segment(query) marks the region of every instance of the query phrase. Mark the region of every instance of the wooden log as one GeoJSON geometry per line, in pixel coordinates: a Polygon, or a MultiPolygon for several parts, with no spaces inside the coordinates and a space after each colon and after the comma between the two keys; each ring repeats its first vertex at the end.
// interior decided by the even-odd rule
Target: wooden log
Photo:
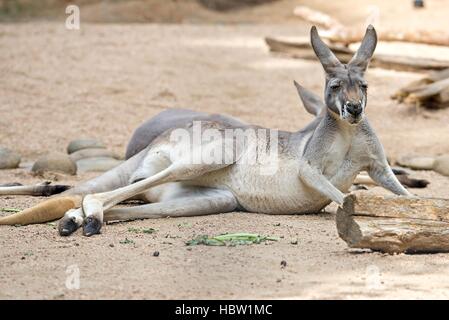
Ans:
{"type": "MultiPolygon", "coordinates": [[[[425,88],[426,85],[431,84],[435,82],[449,78],[449,69],[442,69],[444,70],[435,71],[430,73],[426,75],[422,78],[418,80],[413,81],[397,91],[397,92],[393,94],[391,98],[399,100],[401,102],[410,94],[416,91],[419,91],[425,88]]],[[[445,102],[443,96],[443,101],[440,102],[445,102]]]]}
{"type": "MultiPolygon", "coordinates": [[[[266,37],[265,40],[271,52],[276,52],[286,54],[294,58],[310,60],[316,60],[316,56],[311,46],[309,39],[305,39],[293,41],[266,37]]],[[[342,63],[346,63],[350,61],[354,53],[353,51],[346,47],[334,44],[326,43],[342,63]]]]}
{"type": "MultiPolygon", "coordinates": [[[[417,72],[431,70],[439,70],[449,68],[449,61],[410,57],[375,54],[374,58],[371,61],[371,66],[396,70],[403,71],[412,71],[417,72]]],[[[300,59],[315,60],[316,56],[314,53],[308,40],[292,41],[267,37],[265,40],[271,51],[285,54],[291,57],[300,59]]],[[[328,44],[330,48],[342,63],[348,63],[354,54],[356,52],[342,45],[334,44],[328,44]]]]}
{"type": "Polygon", "coordinates": [[[320,11],[312,9],[306,6],[298,6],[294,8],[294,14],[304,20],[310,22],[326,29],[330,29],[337,30],[345,28],[343,24],[336,19],[320,11]]]}
{"type": "Polygon", "coordinates": [[[435,96],[441,92],[449,87],[449,78],[442,80],[426,85],[414,91],[407,97],[406,102],[410,102],[411,103],[415,102],[419,100],[425,100],[425,99],[430,97],[435,96]]]}
{"type": "MultiPolygon", "coordinates": [[[[404,42],[422,44],[441,46],[449,46],[449,33],[443,32],[420,30],[409,30],[405,31],[399,30],[387,30],[379,29],[377,32],[379,41],[390,42],[404,42]]],[[[338,42],[347,45],[361,41],[365,33],[364,30],[346,28],[340,31],[323,33],[323,37],[324,37],[333,42],[338,42]]]]}
{"type": "Polygon", "coordinates": [[[413,104],[419,106],[424,106],[428,108],[433,108],[435,109],[449,107],[449,78],[441,80],[417,88],[401,99],[406,103],[413,104]]]}
{"type": "MultiPolygon", "coordinates": [[[[320,32],[321,36],[333,42],[338,42],[347,46],[352,43],[360,42],[365,34],[365,30],[358,28],[350,28],[344,25],[336,19],[320,11],[304,6],[297,6],[294,10],[293,14],[304,20],[321,26],[328,30],[320,32]]],[[[417,30],[403,30],[379,29],[377,31],[379,41],[385,41],[389,42],[393,41],[417,43],[442,46],[449,46],[449,33],[445,31],[417,30]]]]}
{"type": "Polygon", "coordinates": [[[444,104],[449,102],[449,88],[444,88],[443,90],[439,92],[435,99],[440,105],[444,105],[444,104]]]}
{"type": "Polygon", "coordinates": [[[338,208],[336,221],[339,236],[352,248],[369,249],[389,253],[420,253],[449,252],[449,199],[423,198],[417,198],[393,196],[375,196],[364,193],[356,193],[346,197],[343,206],[338,208]]]}
{"type": "Polygon", "coordinates": [[[449,60],[440,60],[428,58],[423,58],[403,56],[386,55],[382,54],[378,54],[374,56],[371,62],[371,66],[380,68],[389,69],[400,71],[422,72],[430,70],[441,70],[449,68],[449,60]]]}

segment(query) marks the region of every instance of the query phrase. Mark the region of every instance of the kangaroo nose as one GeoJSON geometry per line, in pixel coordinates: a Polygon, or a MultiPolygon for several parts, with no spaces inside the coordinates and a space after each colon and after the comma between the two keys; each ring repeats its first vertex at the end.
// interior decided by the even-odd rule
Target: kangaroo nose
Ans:
{"type": "Polygon", "coordinates": [[[356,117],[360,115],[362,112],[362,107],[361,103],[351,102],[347,102],[346,106],[347,112],[356,117]]]}

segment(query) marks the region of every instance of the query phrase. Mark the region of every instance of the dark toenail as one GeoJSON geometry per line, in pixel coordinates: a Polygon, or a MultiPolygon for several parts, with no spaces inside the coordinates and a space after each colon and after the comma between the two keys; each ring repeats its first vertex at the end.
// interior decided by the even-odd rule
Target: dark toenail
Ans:
{"type": "Polygon", "coordinates": [[[83,234],[86,236],[92,236],[92,235],[100,233],[101,226],[102,226],[101,222],[97,219],[93,217],[88,217],[84,220],[83,225],[83,234]]]}
{"type": "Polygon", "coordinates": [[[59,233],[62,236],[68,236],[74,232],[78,227],[74,218],[69,219],[65,220],[64,220],[60,222],[58,227],[59,233]]]}

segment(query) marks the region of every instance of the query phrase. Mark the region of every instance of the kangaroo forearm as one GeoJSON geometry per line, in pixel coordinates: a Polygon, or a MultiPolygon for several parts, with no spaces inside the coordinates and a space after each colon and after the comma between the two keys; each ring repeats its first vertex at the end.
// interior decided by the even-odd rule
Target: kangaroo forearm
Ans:
{"type": "Polygon", "coordinates": [[[341,191],[336,188],[328,179],[316,170],[309,165],[304,163],[300,167],[299,172],[299,176],[302,181],[307,185],[333,201],[339,204],[343,204],[344,195],[341,191]]]}

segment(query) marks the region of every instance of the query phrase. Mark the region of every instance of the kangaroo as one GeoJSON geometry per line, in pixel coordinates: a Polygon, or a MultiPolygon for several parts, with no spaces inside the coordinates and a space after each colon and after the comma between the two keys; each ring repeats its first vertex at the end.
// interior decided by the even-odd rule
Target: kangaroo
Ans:
{"type": "Polygon", "coordinates": [[[323,67],[326,75],[323,105],[318,97],[295,82],[296,87],[306,109],[315,116],[314,120],[302,130],[295,132],[278,131],[275,146],[270,139],[255,138],[244,144],[237,138],[237,130],[259,130],[264,128],[247,124],[234,118],[222,115],[212,115],[181,109],[163,111],[136,130],[127,148],[127,161],[102,175],[22,212],[0,219],[0,224],[35,223],[61,218],[58,228],[60,235],[68,236],[82,226],[85,237],[100,233],[104,221],[167,217],[194,216],[229,212],[237,210],[273,214],[303,214],[319,212],[333,201],[341,205],[349,189],[359,172],[366,171],[377,184],[398,195],[411,195],[398,181],[388,163],[382,146],[365,116],[368,86],[364,75],[377,43],[377,36],[374,28],[370,24],[357,52],[348,64],[341,63],[318,35],[316,27],[312,27],[310,34],[312,47],[323,67]],[[277,149],[277,169],[274,174],[262,174],[262,170],[269,169],[271,163],[248,164],[245,160],[255,144],[265,150],[277,149]],[[201,123],[200,133],[204,134],[209,129],[215,129],[220,135],[192,147],[185,139],[173,140],[174,133],[181,129],[191,136],[195,134],[195,122],[201,123]],[[140,206],[121,208],[113,208],[119,203],[131,199],[139,199],[149,203],[140,206]],[[220,161],[203,161],[211,151],[220,151],[220,161]]]}

